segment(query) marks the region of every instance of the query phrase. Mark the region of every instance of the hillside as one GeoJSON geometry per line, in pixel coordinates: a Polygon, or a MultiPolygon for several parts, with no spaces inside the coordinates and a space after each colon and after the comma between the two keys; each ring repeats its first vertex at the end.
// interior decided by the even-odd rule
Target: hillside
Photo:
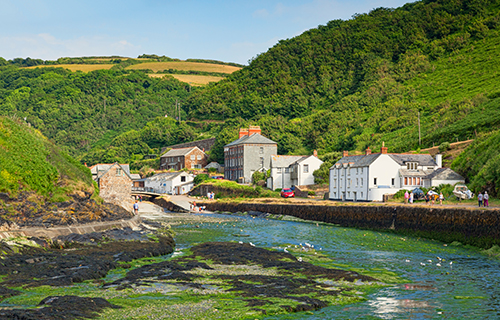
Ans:
{"type": "Polygon", "coordinates": [[[282,150],[290,152],[318,149],[320,153],[379,147],[384,140],[392,151],[405,151],[437,145],[445,141],[467,140],[478,133],[498,126],[500,118],[500,73],[500,40],[499,27],[500,0],[469,1],[465,0],[449,1],[439,0],[409,3],[398,9],[378,8],[367,14],[360,14],[347,21],[335,20],[292,39],[282,40],[267,52],[256,57],[249,66],[219,82],[192,94],[186,104],[189,117],[195,119],[217,119],[240,118],[251,120],[264,127],[264,132],[279,143],[282,150]],[[418,144],[418,115],[419,111],[422,125],[422,145],[418,144]],[[280,122],[294,120],[284,125],[280,122]]]}
{"type": "Polygon", "coordinates": [[[58,148],[38,131],[27,125],[23,120],[4,117],[0,117],[0,225],[11,225],[26,226],[60,224],[71,223],[79,221],[87,221],[128,217],[129,213],[115,207],[99,205],[93,199],[99,199],[97,187],[95,186],[89,169],[79,163],[58,148]]]}

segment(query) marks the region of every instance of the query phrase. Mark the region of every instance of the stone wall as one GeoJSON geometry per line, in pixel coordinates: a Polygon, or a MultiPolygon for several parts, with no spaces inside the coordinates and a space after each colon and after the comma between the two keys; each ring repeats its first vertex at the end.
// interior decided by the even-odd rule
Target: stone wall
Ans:
{"type": "Polygon", "coordinates": [[[500,210],[476,210],[456,208],[447,208],[411,206],[384,206],[380,205],[366,206],[357,206],[353,205],[345,206],[286,205],[280,204],[240,203],[236,204],[232,203],[207,202],[199,205],[205,205],[211,211],[241,212],[256,211],[275,214],[294,216],[303,219],[331,223],[346,227],[373,229],[392,229],[403,233],[407,232],[447,242],[458,241],[465,243],[488,248],[495,244],[500,246],[500,210]]]}
{"type": "Polygon", "coordinates": [[[185,156],[185,160],[184,167],[189,169],[193,169],[195,165],[201,165],[201,168],[203,168],[208,164],[207,159],[207,155],[201,150],[195,149],[185,156]],[[192,160],[190,157],[194,155],[196,159],[192,160]],[[200,160],[198,160],[198,156],[202,156],[200,160]]]}
{"type": "Polygon", "coordinates": [[[99,186],[100,192],[99,194],[104,201],[120,206],[129,211],[133,211],[132,210],[133,201],[131,197],[132,181],[122,170],[118,175],[115,167],[113,167],[105,174],[99,179],[99,186]]]}

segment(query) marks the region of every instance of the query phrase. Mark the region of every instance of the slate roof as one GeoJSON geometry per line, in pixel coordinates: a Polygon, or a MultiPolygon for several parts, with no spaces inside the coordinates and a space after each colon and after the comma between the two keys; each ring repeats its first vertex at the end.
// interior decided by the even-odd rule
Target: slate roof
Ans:
{"type": "Polygon", "coordinates": [[[425,177],[426,179],[447,180],[461,180],[465,181],[464,177],[449,168],[440,168],[425,177]]]}
{"type": "Polygon", "coordinates": [[[353,163],[350,167],[364,167],[368,166],[372,163],[382,154],[379,153],[375,153],[377,154],[363,155],[358,155],[348,156],[341,158],[338,162],[330,168],[334,168],[336,164],[353,163]]]}
{"type": "Polygon", "coordinates": [[[437,164],[434,160],[431,155],[427,154],[389,154],[389,156],[393,159],[400,165],[405,165],[405,163],[410,162],[417,162],[421,166],[437,166],[437,164]]]}
{"type": "Polygon", "coordinates": [[[135,181],[140,180],[141,178],[140,174],[130,174],[131,179],[135,181]]]}
{"type": "Polygon", "coordinates": [[[213,162],[209,163],[206,167],[205,165],[205,169],[213,168],[218,169],[222,166],[217,162],[213,162]]]}
{"type": "Polygon", "coordinates": [[[435,171],[431,170],[420,170],[422,169],[416,170],[400,169],[399,172],[401,176],[414,177],[421,177],[426,178],[428,175],[433,173],[435,171]]]}
{"type": "Polygon", "coordinates": [[[195,149],[199,149],[202,153],[203,152],[202,150],[195,146],[195,147],[182,148],[176,149],[172,149],[168,151],[168,152],[161,156],[161,158],[167,157],[184,156],[188,154],[195,149]]]}
{"type": "Polygon", "coordinates": [[[233,146],[237,145],[246,144],[277,144],[277,143],[257,133],[256,133],[249,136],[244,136],[224,146],[225,147],[233,146]]]}
{"type": "Polygon", "coordinates": [[[303,156],[283,155],[272,155],[271,158],[271,167],[279,167],[283,168],[284,167],[288,167],[293,163],[302,159],[303,158],[307,158],[307,156],[303,156]]]}
{"type": "MultiPolygon", "coordinates": [[[[109,170],[109,168],[115,164],[117,163],[113,163],[111,164],[97,164],[93,166],[90,167],[90,168],[92,175],[97,175],[100,173],[98,172],[103,172],[109,170]]],[[[129,174],[130,174],[130,171],[129,164],[120,164],[121,168],[129,174]]]]}
{"type": "Polygon", "coordinates": [[[185,172],[165,172],[167,173],[162,173],[156,174],[152,176],[147,178],[148,180],[153,181],[164,180],[166,181],[171,180],[184,173],[185,172]]]}
{"type": "MultiPolygon", "coordinates": [[[[311,157],[314,157],[314,155],[310,155],[308,156],[303,156],[299,159],[294,162],[293,164],[298,164],[302,162],[303,162],[311,157]]],[[[318,158],[318,160],[322,163],[324,162],[318,158]]]]}
{"type": "Polygon", "coordinates": [[[116,162],[116,163],[105,165],[107,167],[103,172],[99,169],[97,172],[97,179],[99,179],[103,176],[110,170],[114,167],[116,166],[120,167],[131,180],[132,180],[129,169],[129,165],[123,165],[116,162]],[[103,174],[99,174],[99,172],[102,172],[102,173],[103,174]]]}

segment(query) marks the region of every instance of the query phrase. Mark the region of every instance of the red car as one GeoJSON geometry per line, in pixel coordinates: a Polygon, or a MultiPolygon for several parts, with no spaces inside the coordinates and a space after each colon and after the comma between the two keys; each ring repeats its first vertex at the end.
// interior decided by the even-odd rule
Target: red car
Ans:
{"type": "Polygon", "coordinates": [[[294,191],[292,189],[286,188],[284,189],[282,189],[281,193],[281,197],[286,198],[294,197],[294,191]]]}

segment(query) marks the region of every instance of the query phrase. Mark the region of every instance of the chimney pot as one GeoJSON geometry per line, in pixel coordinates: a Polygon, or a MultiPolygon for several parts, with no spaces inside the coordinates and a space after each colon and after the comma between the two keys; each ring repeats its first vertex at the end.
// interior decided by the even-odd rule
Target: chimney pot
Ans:
{"type": "Polygon", "coordinates": [[[383,146],[381,149],[381,153],[383,154],[387,154],[388,148],[383,146]]]}
{"type": "Polygon", "coordinates": [[[245,136],[248,136],[249,134],[249,132],[247,128],[240,128],[239,133],[239,139],[245,136]]]}
{"type": "Polygon", "coordinates": [[[372,154],[371,153],[371,150],[369,146],[366,150],[365,154],[368,155],[372,154]]]}
{"type": "Polygon", "coordinates": [[[343,157],[347,157],[348,155],[348,151],[343,151],[343,157]]]}
{"type": "Polygon", "coordinates": [[[248,133],[249,136],[253,134],[261,134],[261,130],[260,126],[249,126],[248,133]]]}
{"type": "Polygon", "coordinates": [[[318,155],[317,150],[314,150],[313,152],[313,156],[318,157],[318,155]]]}

